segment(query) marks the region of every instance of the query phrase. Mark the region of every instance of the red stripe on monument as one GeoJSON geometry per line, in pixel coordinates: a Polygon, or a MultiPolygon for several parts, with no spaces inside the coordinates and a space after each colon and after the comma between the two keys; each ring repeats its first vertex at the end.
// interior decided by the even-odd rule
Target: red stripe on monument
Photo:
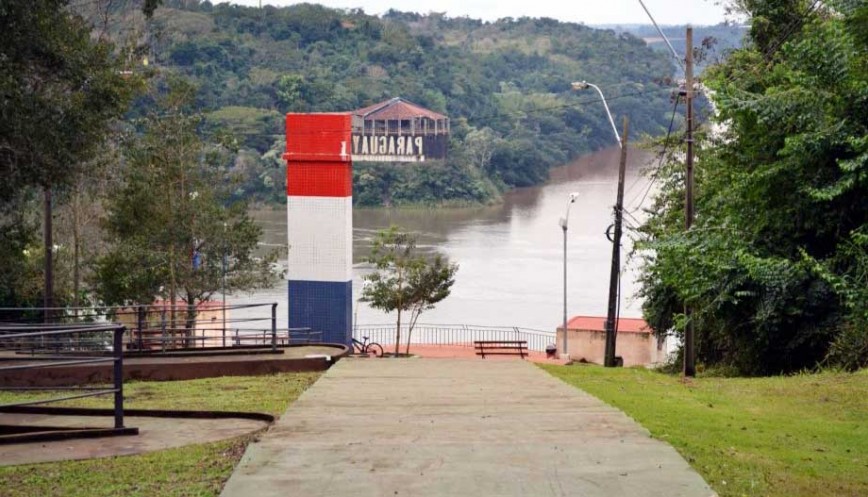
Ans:
{"type": "Polygon", "coordinates": [[[286,117],[286,153],[283,158],[289,161],[306,161],[349,162],[351,154],[351,114],[308,114],[288,113],[286,117]]]}
{"type": "Polygon", "coordinates": [[[350,163],[344,162],[331,163],[325,162],[295,162],[289,161],[287,168],[287,196],[348,197],[352,195],[352,167],[350,163]]]}

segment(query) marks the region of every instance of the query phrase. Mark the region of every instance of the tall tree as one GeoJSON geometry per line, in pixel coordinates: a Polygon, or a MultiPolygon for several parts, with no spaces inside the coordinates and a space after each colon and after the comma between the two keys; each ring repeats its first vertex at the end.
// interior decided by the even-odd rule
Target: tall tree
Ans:
{"type": "MultiPolygon", "coordinates": [[[[109,43],[92,37],[89,23],[69,11],[66,0],[35,0],[31,2],[4,2],[0,8],[0,93],[0,175],[0,225],[17,234],[37,227],[16,214],[23,209],[31,208],[35,189],[43,189],[47,200],[53,191],[62,190],[74,181],[96,150],[113,121],[126,110],[133,85],[123,79],[109,43]]],[[[2,250],[2,265],[17,274],[32,262],[22,252],[2,250]]],[[[46,273],[51,270],[53,245],[49,243],[51,232],[49,223],[42,255],[46,260],[46,273]]],[[[30,298],[22,301],[5,301],[6,304],[36,304],[30,298]]],[[[46,225],[51,221],[50,202],[46,202],[46,225]]],[[[34,236],[16,237],[20,241],[34,236]]],[[[14,291],[7,296],[24,294],[14,291]]]]}
{"type": "Polygon", "coordinates": [[[158,108],[144,120],[143,132],[127,151],[127,163],[122,186],[109,198],[107,227],[114,246],[100,262],[98,274],[100,295],[106,304],[149,303],[158,296],[168,299],[173,307],[177,298],[187,303],[186,332],[191,332],[197,304],[208,299],[223,288],[224,272],[226,292],[259,288],[269,285],[276,275],[273,269],[276,252],[260,258],[253,256],[262,230],[249,218],[243,201],[229,202],[232,185],[227,154],[221,153],[221,146],[206,142],[198,133],[203,118],[190,110],[195,96],[195,88],[182,80],[172,80],[167,92],[158,97],[158,108]]]}
{"type": "Polygon", "coordinates": [[[706,73],[705,83],[713,89],[718,112],[716,119],[725,131],[706,135],[697,155],[697,219],[691,232],[683,233],[683,168],[674,162],[658,172],[664,186],[648,223],[643,228],[648,256],[642,278],[645,316],[656,330],[661,333],[683,324],[682,303],[688,302],[694,310],[699,359],[711,364],[730,365],[745,373],[765,374],[811,367],[824,359],[836,343],[852,343],[863,364],[868,360],[868,324],[864,289],[868,211],[868,51],[865,41],[865,4],[844,1],[823,3],[804,0],[752,0],[742,2],[752,20],[749,44],[706,73]]]}

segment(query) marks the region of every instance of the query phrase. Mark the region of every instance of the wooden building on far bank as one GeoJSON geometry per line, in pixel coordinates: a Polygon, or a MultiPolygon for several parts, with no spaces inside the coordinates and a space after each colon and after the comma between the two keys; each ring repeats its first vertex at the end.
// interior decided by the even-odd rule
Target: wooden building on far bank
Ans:
{"type": "Polygon", "coordinates": [[[421,162],[446,158],[450,129],[450,122],[447,116],[430,110],[398,97],[353,111],[352,138],[352,152],[353,160],[365,162],[421,162]]]}

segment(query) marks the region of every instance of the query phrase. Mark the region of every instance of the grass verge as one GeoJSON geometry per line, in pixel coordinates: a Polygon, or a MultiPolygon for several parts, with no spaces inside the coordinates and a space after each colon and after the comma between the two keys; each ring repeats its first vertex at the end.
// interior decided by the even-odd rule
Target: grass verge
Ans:
{"type": "Polygon", "coordinates": [[[799,497],[832,496],[868,496],[868,370],[857,373],[827,373],[761,378],[700,378],[684,382],[681,378],[642,369],[611,369],[593,366],[543,366],[546,371],[620,409],[648,429],[653,436],[674,446],[722,497],[761,496],[799,497]]]}
{"type": "MultiPolygon", "coordinates": [[[[244,436],[218,442],[194,445],[131,456],[0,467],[0,492],[4,497],[45,496],[207,496],[218,495],[252,437],[244,436]]],[[[278,415],[319,377],[319,373],[284,373],[266,376],[213,378],[172,382],[131,382],[125,385],[125,406],[129,408],[147,408],[261,412],[278,415]]],[[[88,398],[65,402],[66,406],[95,407],[111,407],[108,399],[88,398]]],[[[46,396],[44,392],[38,395],[5,393],[0,393],[0,403],[46,396]]]]}

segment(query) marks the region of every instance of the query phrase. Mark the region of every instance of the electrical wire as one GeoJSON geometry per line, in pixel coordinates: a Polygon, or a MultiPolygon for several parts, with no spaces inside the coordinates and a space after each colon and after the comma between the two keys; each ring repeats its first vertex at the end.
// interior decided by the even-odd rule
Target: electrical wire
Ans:
{"type": "MultiPolygon", "coordinates": [[[[583,100],[545,107],[540,107],[524,111],[518,111],[513,113],[505,112],[501,112],[489,115],[488,118],[527,116],[541,114],[549,114],[553,111],[579,107],[600,102],[599,98],[583,100]]],[[[656,89],[618,95],[607,99],[607,101],[611,101],[625,98],[641,96],[664,92],[671,92],[670,88],[661,87],[656,89]]],[[[245,136],[256,136],[271,137],[286,136],[282,133],[233,132],[232,135],[245,136]]],[[[307,132],[303,131],[296,133],[292,133],[296,136],[308,134],[313,135],[321,135],[324,133],[342,133],[345,131],[313,131],[307,132]]],[[[172,114],[155,116],[159,119],[174,117],[176,116],[172,114]]]]}
{"type": "MultiPolygon", "coordinates": [[[[633,209],[628,211],[631,215],[639,210],[644,202],[648,194],[656,181],[659,177],[659,173],[666,155],[673,127],[677,109],[680,97],[676,97],[672,111],[672,115],[666,136],[664,140],[664,147],[657,166],[653,174],[651,180],[646,188],[641,200],[639,202],[633,209]]],[[[633,205],[633,200],[628,204],[633,205]]],[[[634,184],[639,181],[638,177],[634,184]]]]}

